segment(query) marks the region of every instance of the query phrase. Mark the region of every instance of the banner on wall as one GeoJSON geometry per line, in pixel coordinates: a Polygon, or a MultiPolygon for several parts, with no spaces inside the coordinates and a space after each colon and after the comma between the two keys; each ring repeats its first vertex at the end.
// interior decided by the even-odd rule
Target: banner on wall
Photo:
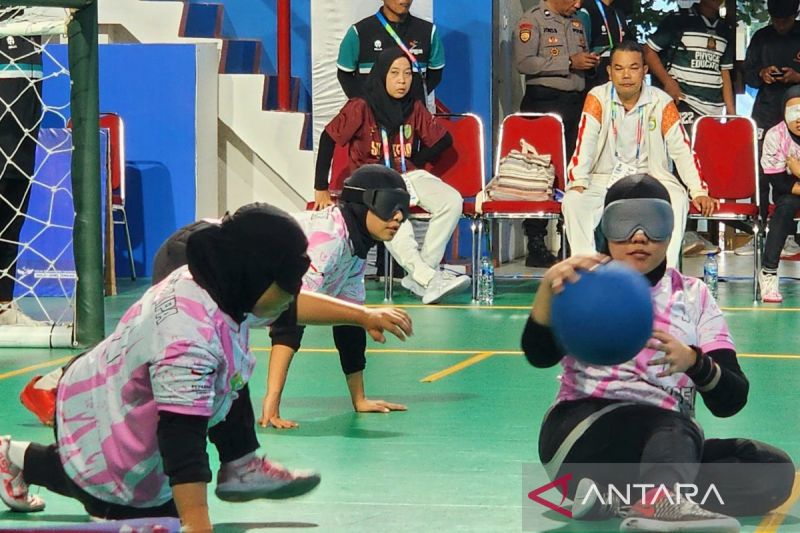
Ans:
{"type": "MultiPolygon", "coordinates": [[[[311,32],[313,124],[313,138],[315,149],[320,135],[324,127],[336,114],[346,102],[346,98],[337,79],[337,61],[340,42],[351,25],[368,16],[375,14],[382,5],[381,0],[350,0],[346,2],[331,2],[327,0],[311,0],[311,32]]],[[[415,0],[411,10],[413,16],[433,21],[433,0],[415,0]]]]}

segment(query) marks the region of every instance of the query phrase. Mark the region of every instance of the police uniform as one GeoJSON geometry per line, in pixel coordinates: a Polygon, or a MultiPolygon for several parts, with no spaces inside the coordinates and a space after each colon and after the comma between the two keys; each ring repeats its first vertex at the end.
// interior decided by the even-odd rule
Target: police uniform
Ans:
{"type": "MultiPolygon", "coordinates": [[[[0,149],[4,155],[0,175],[0,229],[0,270],[6,271],[0,279],[0,302],[9,302],[12,298],[16,268],[17,244],[21,229],[29,198],[29,184],[34,172],[36,145],[42,112],[42,103],[40,91],[40,81],[42,77],[42,59],[39,47],[40,37],[7,36],[0,38],[0,104],[4,110],[0,116],[0,149]]],[[[22,10],[5,12],[0,19],[10,18],[23,11],[22,10]]]]}
{"type": "MultiPolygon", "coordinates": [[[[554,113],[561,116],[564,123],[567,159],[574,150],[583,102],[582,93],[585,86],[585,72],[572,70],[570,56],[576,53],[588,51],[583,25],[576,16],[565,17],[549,9],[543,1],[539,6],[525,12],[519,21],[514,42],[514,60],[519,72],[525,75],[526,91],[519,108],[524,112],[554,113]]],[[[528,255],[525,266],[536,267],[549,267],[555,260],[544,244],[547,221],[530,219],[523,222],[528,241],[528,255]]]]}
{"type": "MultiPolygon", "coordinates": [[[[337,66],[340,74],[339,79],[345,94],[350,98],[359,95],[364,81],[381,52],[388,48],[397,47],[396,42],[384,27],[376,15],[371,15],[351,26],[340,44],[337,66]]],[[[412,95],[423,98],[423,89],[421,75],[425,75],[428,93],[434,89],[441,79],[442,70],[445,66],[444,49],[435,25],[430,22],[409,14],[402,22],[388,22],[416,58],[422,72],[415,72],[412,88],[412,95]]]]}
{"type": "Polygon", "coordinates": [[[570,56],[576,53],[588,51],[583,26],[578,17],[564,17],[542,4],[524,13],[519,22],[514,43],[514,58],[519,72],[525,75],[526,91],[519,109],[529,112],[550,112],[560,114],[565,125],[567,156],[571,155],[577,136],[577,126],[582,107],[581,94],[585,86],[585,72],[571,70],[570,56]]]}

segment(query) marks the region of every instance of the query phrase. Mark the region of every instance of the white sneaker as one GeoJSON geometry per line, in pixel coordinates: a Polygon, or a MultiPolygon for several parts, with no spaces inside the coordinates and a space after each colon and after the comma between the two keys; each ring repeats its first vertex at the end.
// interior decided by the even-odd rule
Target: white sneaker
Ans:
{"type": "Polygon", "coordinates": [[[23,473],[22,469],[12,464],[8,457],[8,452],[11,439],[8,435],[0,437],[0,498],[11,510],[19,512],[36,512],[45,509],[45,502],[38,496],[29,494],[27,483],[23,480],[23,473]]]}
{"type": "Polygon", "coordinates": [[[425,293],[425,288],[420,284],[413,279],[411,275],[407,275],[401,279],[401,283],[402,287],[403,287],[419,297],[423,297],[425,293]]]}
{"type": "Polygon", "coordinates": [[[218,498],[225,501],[242,502],[260,498],[273,499],[283,499],[302,495],[312,490],[320,483],[321,479],[318,473],[308,470],[289,470],[277,463],[273,463],[265,457],[259,457],[253,454],[251,459],[240,465],[231,463],[222,464],[217,474],[217,484],[215,492],[218,498]]]}
{"type": "Polygon", "coordinates": [[[766,273],[762,270],[759,274],[758,280],[762,302],[767,303],[781,303],[783,300],[782,296],[779,290],[779,277],[774,274],[770,274],[766,273]]]}
{"type": "Polygon", "coordinates": [[[708,253],[720,253],[720,248],[703,237],[696,232],[686,232],[684,236],[682,252],[684,256],[690,257],[709,254],[708,253]]]}
{"type": "Polygon", "coordinates": [[[751,236],[750,240],[743,245],[738,247],[734,251],[735,255],[740,256],[752,256],[754,253],[754,240],[751,236]]]}
{"type": "Polygon", "coordinates": [[[786,258],[794,256],[800,253],[800,246],[796,241],[794,235],[789,235],[786,240],[780,256],[782,258],[786,258]]]}
{"type": "Polygon", "coordinates": [[[33,326],[47,325],[49,322],[35,320],[23,312],[14,301],[0,304],[0,325],[33,326]]]}
{"type": "Polygon", "coordinates": [[[441,271],[438,271],[434,276],[428,285],[422,298],[423,304],[430,304],[438,302],[445,295],[464,288],[470,285],[471,281],[470,277],[465,275],[458,275],[458,276],[441,271]]]}

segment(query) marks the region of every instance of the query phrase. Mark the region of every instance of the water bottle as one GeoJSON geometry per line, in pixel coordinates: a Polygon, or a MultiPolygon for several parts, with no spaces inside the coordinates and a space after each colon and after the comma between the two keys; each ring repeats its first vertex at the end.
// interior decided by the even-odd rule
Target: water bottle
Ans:
{"type": "Polygon", "coordinates": [[[483,256],[481,260],[478,287],[478,302],[482,305],[493,305],[494,289],[494,268],[491,259],[487,256],[483,256]]]}
{"type": "Polygon", "coordinates": [[[714,298],[717,299],[718,293],[718,264],[714,253],[708,253],[704,265],[704,281],[714,298]]]}

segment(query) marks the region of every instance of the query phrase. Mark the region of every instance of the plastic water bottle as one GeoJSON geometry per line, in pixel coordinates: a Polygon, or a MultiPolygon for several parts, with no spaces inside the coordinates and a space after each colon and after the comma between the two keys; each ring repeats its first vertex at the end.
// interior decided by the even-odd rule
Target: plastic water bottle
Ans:
{"type": "Polygon", "coordinates": [[[494,268],[491,259],[487,256],[483,256],[481,260],[478,287],[478,302],[482,305],[493,305],[494,289],[494,268]]]}
{"type": "Polygon", "coordinates": [[[718,264],[714,253],[708,253],[704,265],[704,281],[714,298],[716,299],[718,295],[718,264]]]}

